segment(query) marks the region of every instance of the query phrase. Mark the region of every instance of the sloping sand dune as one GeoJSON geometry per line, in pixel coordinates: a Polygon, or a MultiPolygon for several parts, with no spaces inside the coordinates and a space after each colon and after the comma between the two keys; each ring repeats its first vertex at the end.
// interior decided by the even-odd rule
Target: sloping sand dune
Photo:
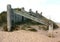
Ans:
{"type": "MultiPolygon", "coordinates": [[[[54,38],[48,37],[47,34],[49,32],[42,30],[41,30],[38,32],[34,32],[21,30],[10,32],[0,31],[0,42],[60,42],[60,28],[57,29],[56,28],[53,32],[54,36],[54,38]]],[[[60,24],[59,25],[60,27],[60,24]]]]}
{"type": "Polygon", "coordinates": [[[51,42],[52,40],[52,39],[44,35],[40,34],[36,32],[33,32],[20,30],[20,31],[8,32],[0,31],[0,42],[51,42]]]}

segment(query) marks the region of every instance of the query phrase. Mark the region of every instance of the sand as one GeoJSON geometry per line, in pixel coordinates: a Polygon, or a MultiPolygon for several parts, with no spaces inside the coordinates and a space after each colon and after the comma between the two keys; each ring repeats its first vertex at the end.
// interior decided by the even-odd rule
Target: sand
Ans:
{"type": "Polygon", "coordinates": [[[8,32],[0,31],[0,42],[51,42],[51,38],[48,37],[42,34],[40,34],[36,32],[33,32],[21,30],[20,31],[8,32]]]}
{"type": "Polygon", "coordinates": [[[53,33],[55,37],[53,38],[47,36],[47,33],[49,32],[41,30],[40,32],[33,32],[29,31],[21,30],[10,32],[0,31],[0,42],[60,42],[60,28],[56,29],[53,31],[53,33]]]}

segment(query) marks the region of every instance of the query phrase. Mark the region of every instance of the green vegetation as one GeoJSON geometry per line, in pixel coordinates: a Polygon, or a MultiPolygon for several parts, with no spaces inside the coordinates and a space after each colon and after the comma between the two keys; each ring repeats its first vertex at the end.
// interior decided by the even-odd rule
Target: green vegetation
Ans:
{"type": "Polygon", "coordinates": [[[29,31],[37,32],[37,30],[32,28],[33,29],[29,29],[29,31]]]}
{"type": "Polygon", "coordinates": [[[30,26],[31,25],[24,24],[21,29],[24,30],[36,32],[38,31],[30,26]]]}
{"type": "Polygon", "coordinates": [[[4,12],[0,13],[0,26],[4,24],[6,24],[7,20],[7,12],[3,11],[4,12]]]}

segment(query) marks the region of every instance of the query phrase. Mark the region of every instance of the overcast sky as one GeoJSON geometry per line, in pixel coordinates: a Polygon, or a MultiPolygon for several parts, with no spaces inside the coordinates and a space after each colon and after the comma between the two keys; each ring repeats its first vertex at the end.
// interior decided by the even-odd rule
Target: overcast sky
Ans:
{"type": "Polygon", "coordinates": [[[31,7],[32,11],[36,12],[34,11],[38,10],[39,14],[42,10],[44,16],[51,19],[52,20],[56,22],[60,22],[60,0],[0,0],[0,12],[8,10],[6,9],[7,7],[6,8],[7,4],[11,4],[12,8],[19,8],[24,7],[26,11],[30,11],[29,10],[31,7]]]}

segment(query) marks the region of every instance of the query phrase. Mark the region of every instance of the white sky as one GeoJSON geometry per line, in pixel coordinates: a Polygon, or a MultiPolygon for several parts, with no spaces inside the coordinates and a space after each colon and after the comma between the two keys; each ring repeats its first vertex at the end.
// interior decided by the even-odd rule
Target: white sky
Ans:
{"type": "Polygon", "coordinates": [[[12,8],[19,8],[24,7],[26,11],[29,11],[30,8],[35,12],[37,9],[39,13],[42,11],[44,16],[51,19],[52,20],[56,22],[60,22],[60,0],[0,0],[0,12],[7,10],[6,7],[7,9],[7,4],[11,4],[12,8]]]}

